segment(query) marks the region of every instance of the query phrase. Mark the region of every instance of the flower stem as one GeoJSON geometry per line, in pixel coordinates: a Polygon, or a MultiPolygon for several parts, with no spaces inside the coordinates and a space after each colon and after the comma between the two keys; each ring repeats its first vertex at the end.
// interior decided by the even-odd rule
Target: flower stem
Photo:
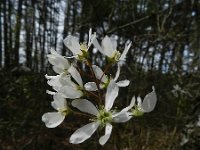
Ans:
{"type": "Polygon", "coordinates": [[[91,71],[94,78],[95,78],[95,82],[97,86],[98,92],[98,97],[100,104],[102,103],[102,99],[100,91],[99,83],[97,78],[96,77],[93,69],[92,66],[91,62],[88,60],[87,59],[86,63],[89,67],[91,71]]]}
{"type": "MultiPolygon", "coordinates": [[[[101,81],[102,79],[105,74],[108,70],[112,64],[108,64],[105,69],[101,77],[100,78],[99,82],[102,82],[101,81]]],[[[99,83],[99,84],[100,84],[101,83],[99,83]]]]}

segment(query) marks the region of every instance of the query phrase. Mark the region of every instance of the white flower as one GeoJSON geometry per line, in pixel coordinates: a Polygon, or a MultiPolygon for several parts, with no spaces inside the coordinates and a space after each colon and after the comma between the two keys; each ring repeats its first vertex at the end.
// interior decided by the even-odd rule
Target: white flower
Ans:
{"type": "Polygon", "coordinates": [[[150,93],[149,93],[145,96],[143,102],[140,97],[137,97],[137,105],[135,105],[135,107],[132,111],[133,116],[139,116],[143,115],[143,113],[151,112],[155,107],[157,101],[157,97],[155,92],[155,88],[153,87],[152,86],[153,91],[150,93]]]}
{"type": "Polygon", "coordinates": [[[66,76],[62,74],[54,76],[49,76],[46,74],[45,76],[47,80],[48,78],[47,85],[48,83],[51,87],[52,85],[52,87],[55,91],[59,91],[61,87],[65,86],[63,85],[68,85],[68,83],[69,83],[71,79],[70,80],[70,76],[66,76]]]}
{"type": "Polygon", "coordinates": [[[132,44],[132,42],[128,41],[125,43],[125,48],[119,59],[119,61],[125,61],[126,60],[126,56],[132,44]]]}
{"type": "MultiPolygon", "coordinates": [[[[54,76],[48,76],[46,73],[45,77],[48,79],[47,83],[51,86],[52,86],[53,89],[57,92],[58,92],[65,86],[73,87],[77,87],[77,85],[71,80],[71,76],[69,75],[62,74],[54,76]]],[[[55,93],[56,92],[47,91],[48,94],[54,95],[55,93]]],[[[67,96],[66,98],[68,98],[67,96]]]]}
{"type": "Polygon", "coordinates": [[[100,46],[96,38],[94,38],[93,43],[93,44],[102,54],[106,56],[112,61],[125,61],[126,55],[127,54],[129,49],[130,49],[131,43],[132,42],[126,42],[125,48],[122,54],[118,51],[117,50],[117,41],[113,39],[111,39],[107,36],[105,36],[104,39],[103,38],[101,45],[103,46],[100,46]]]}
{"type": "Polygon", "coordinates": [[[78,84],[76,84],[72,81],[67,78],[63,78],[59,81],[63,81],[61,82],[66,84],[60,88],[58,92],[63,94],[64,97],[67,98],[73,99],[82,97],[83,96],[83,92],[84,90],[89,91],[96,91],[97,89],[97,87],[95,83],[94,82],[90,82],[86,83],[83,87],[83,82],[80,74],[74,66],[72,65],[68,70],[68,71],[72,77],[76,82],[78,84]]]}
{"type": "Polygon", "coordinates": [[[111,80],[108,86],[108,87],[105,98],[105,107],[99,110],[89,101],[85,99],[77,99],[73,101],[72,100],[72,105],[81,111],[88,113],[95,116],[94,121],[78,129],[71,135],[70,139],[70,143],[77,144],[84,142],[86,140],[91,137],[94,132],[96,131],[99,126],[105,126],[105,135],[101,136],[99,140],[99,144],[103,145],[107,142],[110,137],[112,131],[112,127],[111,122],[124,122],[128,121],[131,117],[129,112],[127,111],[132,108],[132,105],[125,108],[121,111],[119,112],[111,111],[111,109],[115,100],[118,95],[119,88],[113,80],[111,80]]]}
{"type": "Polygon", "coordinates": [[[173,86],[174,90],[179,91],[181,91],[181,89],[179,85],[177,84],[173,86]]]}
{"type": "Polygon", "coordinates": [[[105,75],[105,74],[101,69],[101,68],[95,65],[92,65],[92,68],[97,79],[100,80],[101,84],[100,83],[101,88],[106,87],[107,84],[108,86],[109,80],[109,79],[107,75],[105,75]]]}
{"type": "Polygon", "coordinates": [[[51,112],[45,113],[42,117],[42,121],[45,123],[46,127],[50,128],[54,128],[61,124],[63,121],[65,117],[70,111],[67,106],[66,101],[60,94],[57,93],[53,96],[54,100],[51,104],[54,109],[58,111],[56,112],[51,112]]]}
{"type": "MultiPolygon", "coordinates": [[[[129,85],[130,81],[128,80],[122,80],[115,83],[120,87],[125,87],[129,85]]],[[[120,66],[118,63],[118,68],[115,76],[114,81],[117,81],[119,77],[120,71],[120,66]]]]}
{"type": "Polygon", "coordinates": [[[68,35],[63,41],[66,47],[68,47],[71,52],[73,53],[74,57],[78,59],[82,59],[86,57],[87,56],[87,52],[92,43],[92,42],[96,35],[96,33],[92,34],[92,29],[90,29],[89,32],[89,37],[88,44],[85,43],[79,44],[79,40],[78,38],[71,35],[68,35]]]}
{"type": "Polygon", "coordinates": [[[180,144],[182,146],[189,142],[189,138],[182,134],[182,138],[180,144]]]}
{"type": "Polygon", "coordinates": [[[173,86],[173,90],[171,92],[175,95],[173,96],[178,97],[178,93],[182,94],[186,94],[190,95],[190,93],[185,91],[182,89],[181,88],[178,84],[174,85],[173,86]]]}
{"type": "MultiPolygon", "coordinates": [[[[105,75],[103,71],[102,72],[101,68],[95,65],[92,66],[92,67],[95,75],[98,80],[101,80],[102,83],[100,85],[101,88],[107,87],[108,83],[109,85],[110,80],[107,75],[105,75]]],[[[115,81],[118,87],[124,87],[128,86],[130,82],[129,80],[125,80],[119,81],[117,83],[118,77],[119,79],[120,69],[120,65],[118,65],[118,68],[114,79],[114,83],[115,81]]]]}
{"type": "Polygon", "coordinates": [[[63,73],[67,73],[67,71],[70,66],[70,64],[67,59],[66,59],[55,51],[56,50],[51,49],[51,54],[49,54],[47,55],[48,59],[49,62],[53,65],[53,69],[56,73],[60,74],[63,73]]]}

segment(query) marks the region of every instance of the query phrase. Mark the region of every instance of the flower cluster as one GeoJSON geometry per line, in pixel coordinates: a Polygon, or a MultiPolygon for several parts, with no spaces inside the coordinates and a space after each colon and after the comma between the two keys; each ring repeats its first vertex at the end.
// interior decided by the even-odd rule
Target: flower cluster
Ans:
{"type": "Polygon", "coordinates": [[[55,76],[51,76],[45,75],[48,81],[46,82],[52,87],[54,91],[47,91],[47,93],[53,96],[52,107],[57,111],[45,113],[42,117],[42,120],[48,128],[54,128],[61,124],[67,115],[70,115],[72,111],[75,112],[87,113],[91,117],[88,124],[76,130],[70,137],[70,143],[76,144],[81,143],[90,138],[95,131],[100,127],[105,127],[105,134],[99,138],[99,142],[102,146],[107,142],[111,134],[113,128],[112,123],[121,123],[126,122],[134,116],[136,117],[152,111],[156,104],[157,99],[154,87],[152,87],[152,92],[146,95],[142,101],[140,97],[135,98],[134,95],[131,100],[130,105],[122,109],[123,110],[112,109],[114,102],[118,95],[120,87],[127,87],[131,81],[127,80],[118,81],[120,73],[121,62],[124,62],[131,45],[131,42],[127,42],[124,50],[122,54],[117,49],[116,41],[107,36],[103,38],[101,45],[98,42],[96,38],[96,33],[92,33],[90,28],[88,42],[79,43],[79,39],[69,34],[63,41],[65,45],[73,54],[73,56],[62,56],[55,51],[51,49],[51,54],[47,55],[49,61],[53,66],[53,70],[58,74],[55,76]],[[96,48],[107,58],[109,63],[104,70],[89,61],[89,50],[92,44],[96,48]],[[82,76],[85,70],[81,70],[75,62],[78,61],[86,64],[90,71],[92,78],[90,82],[84,83],[82,76]],[[117,70],[114,77],[106,75],[106,73],[113,65],[117,65],[117,70]],[[76,61],[72,61],[74,58],[76,61]]]}

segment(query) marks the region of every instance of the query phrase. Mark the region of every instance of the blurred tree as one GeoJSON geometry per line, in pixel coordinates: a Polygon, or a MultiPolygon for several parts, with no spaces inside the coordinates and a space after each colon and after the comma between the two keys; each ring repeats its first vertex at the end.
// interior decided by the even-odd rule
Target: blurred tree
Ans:
{"type": "Polygon", "coordinates": [[[9,1],[3,1],[3,28],[4,34],[3,38],[4,44],[4,66],[7,68],[11,67],[10,66],[10,51],[8,43],[8,19],[7,10],[8,6],[7,2],[9,1]]]}
{"type": "Polygon", "coordinates": [[[2,11],[2,0],[0,0],[0,69],[2,66],[2,22],[1,18],[3,17],[1,17],[2,11]]]}
{"type": "MultiPolygon", "coordinates": [[[[20,40],[20,36],[21,24],[22,14],[22,10],[23,0],[19,0],[18,2],[18,6],[17,11],[16,18],[15,31],[14,29],[15,33],[15,38],[13,39],[15,39],[14,54],[14,65],[18,66],[19,64],[19,54],[20,40]]],[[[11,42],[10,45],[12,45],[11,42]]]]}
{"type": "MultiPolygon", "coordinates": [[[[65,13],[64,16],[65,14],[64,23],[63,36],[63,40],[69,33],[69,25],[70,21],[69,23],[70,12],[70,8],[71,4],[70,6],[71,0],[68,0],[66,3],[65,9],[65,13]]],[[[66,55],[66,49],[63,43],[62,53],[60,54],[65,55],[66,55]]]]}
{"type": "Polygon", "coordinates": [[[35,22],[34,24],[35,18],[35,2],[33,1],[25,1],[25,12],[26,16],[25,14],[24,18],[25,34],[26,38],[25,42],[25,46],[26,62],[26,66],[30,68],[32,68],[32,57],[33,41],[33,37],[35,30],[34,31],[35,22]]]}

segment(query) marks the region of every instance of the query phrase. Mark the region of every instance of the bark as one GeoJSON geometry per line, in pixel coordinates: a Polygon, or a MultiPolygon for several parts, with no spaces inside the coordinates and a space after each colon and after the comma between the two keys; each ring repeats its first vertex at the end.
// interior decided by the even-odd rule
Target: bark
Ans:
{"type": "Polygon", "coordinates": [[[0,0],[0,69],[2,66],[2,29],[1,31],[2,26],[1,17],[2,7],[1,6],[2,0],[0,0]]]}
{"type": "MultiPolygon", "coordinates": [[[[69,23],[70,9],[70,2],[71,4],[70,0],[68,0],[66,3],[65,16],[64,23],[63,38],[63,39],[66,38],[67,34],[68,36],[69,27],[69,23]]],[[[66,55],[66,48],[64,44],[63,43],[62,55],[66,55]]]]}
{"type": "Polygon", "coordinates": [[[47,18],[47,14],[46,3],[47,2],[43,1],[43,11],[41,11],[41,22],[43,26],[42,36],[41,39],[42,37],[41,49],[41,53],[40,57],[41,61],[41,66],[40,71],[43,72],[44,70],[45,58],[44,60],[45,50],[46,46],[45,48],[46,40],[46,31],[47,23],[46,25],[47,18]]]}
{"type": "Polygon", "coordinates": [[[17,67],[19,64],[19,55],[20,39],[20,34],[21,26],[22,10],[22,6],[23,0],[19,0],[18,5],[17,13],[16,18],[15,33],[15,40],[14,55],[14,62],[17,67]]]}
{"type": "Polygon", "coordinates": [[[8,10],[8,30],[9,28],[8,33],[8,42],[9,40],[8,45],[10,52],[10,63],[12,66],[13,67],[14,67],[13,60],[13,46],[12,48],[13,43],[13,39],[12,34],[13,36],[12,25],[12,17],[11,19],[12,15],[13,5],[11,1],[11,0],[8,1],[8,7],[9,5],[8,10]]]}
{"type": "Polygon", "coordinates": [[[25,25],[26,39],[26,43],[25,41],[26,45],[25,51],[26,53],[26,66],[30,68],[32,68],[32,56],[33,40],[34,24],[34,13],[35,9],[33,4],[32,7],[28,5],[31,5],[27,3],[29,2],[26,1],[26,6],[27,4],[26,10],[26,14],[27,14],[25,18],[25,25]]]}
{"type": "Polygon", "coordinates": [[[161,57],[160,55],[159,67],[158,65],[159,72],[162,72],[163,68],[164,59],[165,59],[166,48],[164,46],[161,50],[161,55],[160,53],[161,57]]]}
{"type": "Polygon", "coordinates": [[[34,57],[33,70],[36,72],[38,72],[38,65],[39,67],[38,58],[38,45],[37,47],[38,39],[35,31],[34,33],[34,43],[35,41],[34,46],[35,46],[34,49],[34,54],[33,59],[34,57]]]}
{"type": "Polygon", "coordinates": [[[8,45],[8,25],[7,10],[7,1],[3,0],[3,17],[4,15],[3,19],[4,21],[3,26],[4,30],[3,28],[4,32],[4,64],[5,68],[10,68],[10,51],[8,45]]]}

